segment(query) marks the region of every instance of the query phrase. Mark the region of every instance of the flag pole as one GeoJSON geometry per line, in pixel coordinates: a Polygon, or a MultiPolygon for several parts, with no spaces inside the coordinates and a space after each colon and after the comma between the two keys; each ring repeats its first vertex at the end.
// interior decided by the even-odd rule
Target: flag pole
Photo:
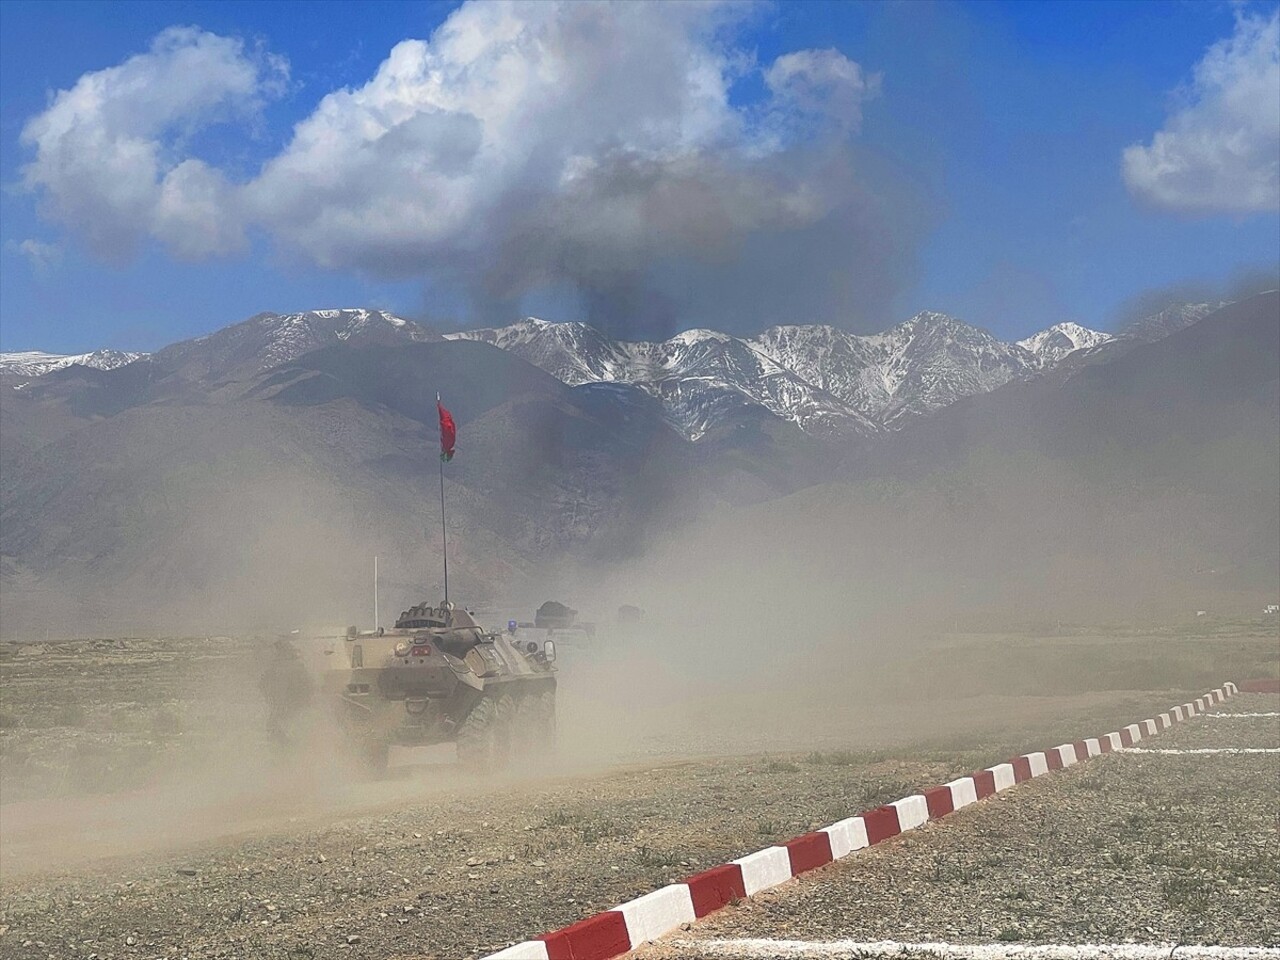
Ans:
{"type": "MultiPolygon", "coordinates": [[[[444,602],[447,609],[448,603],[448,576],[447,553],[447,536],[443,471],[444,457],[442,450],[439,467],[441,514],[442,548],[444,579],[444,602]]],[[[437,405],[441,403],[439,394],[437,391],[437,405]]]]}
{"type": "Polygon", "coordinates": [[[444,603],[448,606],[448,574],[447,551],[447,536],[445,516],[445,504],[443,470],[443,458],[440,462],[440,480],[441,514],[442,546],[444,577],[444,603]]]}

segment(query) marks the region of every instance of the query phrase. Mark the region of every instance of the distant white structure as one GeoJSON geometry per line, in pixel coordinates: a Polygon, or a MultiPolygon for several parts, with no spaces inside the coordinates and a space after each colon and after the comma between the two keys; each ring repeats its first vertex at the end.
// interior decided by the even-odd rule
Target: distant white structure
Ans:
{"type": "Polygon", "coordinates": [[[1280,614],[1280,604],[1268,604],[1264,610],[1264,614],[1271,615],[1275,615],[1280,614]]]}
{"type": "Polygon", "coordinates": [[[1203,610],[1196,610],[1196,617],[1203,617],[1207,615],[1207,611],[1203,610]]]}

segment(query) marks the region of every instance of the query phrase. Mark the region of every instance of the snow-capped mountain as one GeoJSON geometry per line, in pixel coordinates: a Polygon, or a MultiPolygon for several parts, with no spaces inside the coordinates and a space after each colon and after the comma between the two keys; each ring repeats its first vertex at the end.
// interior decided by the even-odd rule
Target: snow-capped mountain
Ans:
{"type": "Polygon", "coordinates": [[[590,383],[621,383],[635,386],[660,400],[669,420],[691,439],[699,439],[738,413],[760,407],[817,435],[848,429],[869,433],[875,426],[816,384],[809,382],[745,340],[710,330],[691,329],[663,342],[614,341],[587,324],[528,318],[506,327],[448,334],[445,338],[479,340],[516,354],[572,386],[590,383]]]}
{"type": "Polygon", "coordinates": [[[0,353],[0,375],[31,378],[74,365],[79,365],[104,370],[115,369],[148,355],[144,353],[100,349],[92,352],[73,355],[56,354],[39,351],[28,351],[0,353]]]}
{"type": "Polygon", "coordinates": [[[295,359],[311,351],[342,342],[390,344],[439,340],[439,335],[414,322],[382,311],[362,308],[320,310],[286,314],[262,313],[203,337],[177,342],[151,354],[102,350],[71,356],[32,351],[0,354],[0,374],[31,379],[78,363],[106,371],[140,359],[148,360],[167,373],[179,373],[187,379],[224,379],[250,376],[295,359]]]}
{"type": "Polygon", "coordinates": [[[1087,328],[1072,322],[1063,322],[1055,325],[1016,343],[1039,357],[1042,363],[1052,366],[1074,351],[1080,349],[1091,349],[1116,339],[1114,336],[1087,328]]]}
{"type": "Polygon", "coordinates": [[[752,338],[739,338],[709,330],[691,330],[663,342],[614,341],[584,322],[556,323],[530,317],[508,327],[453,333],[448,338],[479,340],[513,352],[571,385],[602,382],[631,384],[660,399],[670,421],[695,441],[725,421],[730,412],[761,408],[816,435],[850,432],[867,434],[896,429],[915,417],[948,405],[965,396],[988,392],[1010,381],[1035,376],[1073,350],[1106,342],[1112,337],[1074,324],[1061,324],[1020,343],[1004,343],[986,331],[941,313],[925,312],[882,333],[864,337],[821,324],[773,327],[752,338]]]}
{"type": "MultiPolygon", "coordinates": [[[[1066,321],[1012,344],[943,313],[925,311],[879,334],[859,335],[825,325],[781,325],[748,338],[695,328],[660,342],[614,340],[584,322],[551,322],[530,317],[505,327],[450,333],[446,338],[480,341],[515,354],[569,385],[616,384],[639,390],[660,402],[668,422],[692,440],[764,417],[794,424],[814,436],[870,435],[893,430],[963,398],[989,392],[1009,382],[1049,374],[1067,379],[1093,356],[1139,341],[1155,339],[1196,322],[1222,305],[1204,303],[1175,306],[1135,323],[1118,337],[1066,321]]],[[[143,358],[165,377],[176,376],[180,382],[240,382],[312,351],[342,343],[394,344],[438,340],[438,335],[412,321],[374,309],[352,308],[281,314],[265,312],[202,337],[177,343],[150,355],[104,351],[74,356],[37,353],[0,354],[0,373],[29,379],[76,363],[108,369],[143,358]]]]}
{"type": "Polygon", "coordinates": [[[378,310],[354,308],[320,310],[288,314],[262,313],[206,336],[173,344],[152,355],[152,360],[166,370],[180,372],[188,378],[238,378],[253,375],[297,358],[311,351],[343,342],[389,344],[438,340],[438,335],[412,321],[378,310]]]}
{"type": "Polygon", "coordinates": [[[829,327],[793,326],[770,328],[751,341],[755,347],[806,379],[818,383],[837,398],[882,428],[895,429],[912,417],[946,406],[965,396],[987,392],[1012,380],[1033,375],[1041,366],[1036,358],[1020,346],[999,341],[986,331],[941,313],[924,312],[880,334],[860,336],[829,327]]]}
{"type": "Polygon", "coordinates": [[[1122,335],[1131,339],[1148,342],[1155,341],[1192,325],[1211,313],[1221,309],[1227,305],[1227,301],[1200,303],[1179,303],[1168,306],[1158,312],[1141,318],[1132,322],[1122,330],[1122,335]]]}

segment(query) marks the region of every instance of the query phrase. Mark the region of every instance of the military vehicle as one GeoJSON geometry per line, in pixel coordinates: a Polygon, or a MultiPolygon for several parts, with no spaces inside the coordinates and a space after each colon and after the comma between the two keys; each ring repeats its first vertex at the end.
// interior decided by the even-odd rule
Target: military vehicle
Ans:
{"type": "Polygon", "coordinates": [[[323,691],[338,705],[340,722],[367,763],[376,771],[386,767],[389,748],[394,744],[409,746],[456,742],[459,762],[475,773],[501,769],[513,759],[536,758],[555,748],[556,651],[554,642],[522,643],[512,636],[484,630],[466,609],[443,603],[437,607],[421,603],[401,613],[393,628],[364,632],[349,627],[340,654],[334,650],[323,676],[323,691]]]}
{"type": "Polygon", "coordinates": [[[576,626],[578,611],[564,604],[554,600],[549,600],[540,605],[535,614],[534,625],[538,628],[543,629],[570,628],[576,626]]]}
{"type": "Polygon", "coordinates": [[[556,600],[548,600],[539,606],[532,622],[509,621],[508,632],[514,634],[516,628],[523,632],[519,635],[526,640],[554,639],[566,646],[589,648],[594,644],[596,637],[596,623],[578,620],[578,611],[556,600]]]}

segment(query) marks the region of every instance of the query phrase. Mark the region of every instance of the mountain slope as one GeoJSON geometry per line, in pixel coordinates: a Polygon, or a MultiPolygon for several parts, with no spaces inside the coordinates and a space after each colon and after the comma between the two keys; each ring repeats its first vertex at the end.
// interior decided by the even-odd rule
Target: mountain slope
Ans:
{"type": "Polygon", "coordinates": [[[378,310],[362,309],[337,309],[288,314],[263,313],[205,336],[171,345],[152,355],[151,360],[163,370],[187,380],[214,381],[242,379],[295,359],[311,351],[338,343],[365,344],[387,344],[428,342],[440,339],[437,335],[415,323],[378,310]]]}
{"type": "Polygon", "coordinates": [[[482,341],[514,353],[569,384],[614,383],[633,385],[661,401],[669,421],[694,441],[756,408],[818,435],[874,431],[873,425],[823,390],[776,362],[749,342],[710,330],[689,330],[663,342],[616,342],[584,323],[552,323],[532,317],[504,328],[460,332],[447,335],[450,339],[482,341]]]}
{"type": "Polygon", "coordinates": [[[850,479],[864,490],[899,492],[867,510],[890,510],[896,518],[895,564],[881,557],[888,576],[910,574],[958,602],[1013,605],[1075,617],[1083,608],[1128,617],[1146,608],[1169,612],[1259,599],[1280,590],[1280,295],[1274,291],[1228,306],[1157,342],[1135,345],[1104,363],[1084,367],[1060,386],[1051,380],[1011,384],[986,396],[973,397],[914,425],[886,443],[873,461],[849,462],[850,479]]]}
{"type": "Polygon", "coordinates": [[[1153,342],[1190,326],[1228,305],[1225,301],[1199,303],[1176,303],[1163,308],[1155,313],[1141,317],[1127,325],[1121,332],[1123,337],[1144,342],[1153,342]]]}
{"type": "Polygon", "coordinates": [[[74,365],[103,370],[113,369],[147,356],[145,353],[101,349],[88,353],[73,355],[54,354],[38,351],[0,353],[0,378],[33,378],[74,365]]]}
{"type": "Polygon", "coordinates": [[[1280,552],[1280,305],[1274,294],[1233,305],[1155,343],[1119,338],[1088,345],[1079,330],[1050,331],[1031,345],[1053,356],[1056,332],[1076,346],[1046,372],[1037,353],[941,315],[926,315],[872,338],[820,327],[777,327],[750,341],[697,330],[658,344],[611,342],[587,328],[531,322],[484,335],[434,339],[373,316],[266,317],[112,370],[70,365],[0,394],[0,567],[5,590],[5,627],[148,614],[151,624],[283,625],[307,617],[345,624],[362,605],[369,558],[376,552],[399,586],[391,605],[438,593],[438,463],[434,397],[441,390],[459,423],[458,456],[446,469],[452,567],[467,601],[557,583],[567,569],[596,569],[668,537],[694,558],[685,586],[710,568],[729,572],[739,593],[772,596],[790,582],[806,596],[977,609],[1107,608],[1272,589],[1280,552]],[[251,343],[279,345],[289,360],[259,371],[251,343]],[[518,354],[537,348],[555,376],[518,354]],[[723,527],[692,526],[692,517],[723,516],[723,527]],[[315,337],[328,345],[292,355],[315,337]]]}
{"type": "MultiPolygon", "coordinates": [[[[412,344],[439,341],[439,336],[414,323],[376,310],[352,309],[286,314],[263,313],[200,338],[178,342],[120,368],[94,369],[83,366],[63,366],[19,385],[24,397],[47,409],[57,409],[85,419],[113,415],[136,406],[158,402],[205,402],[233,397],[265,371],[330,345],[343,344],[351,346],[412,344]]],[[[17,405],[12,421],[32,421],[33,408],[17,405]]]]}
{"type": "MultiPolygon", "coordinates": [[[[446,468],[453,585],[471,602],[525,581],[531,572],[567,557],[609,556],[635,548],[637,527],[698,491],[690,445],[666,425],[659,409],[573,389],[509,353],[479,343],[434,341],[391,346],[336,343],[237,384],[136,402],[82,419],[66,409],[80,395],[56,393],[57,383],[3,398],[6,425],[38,412],[68,418],[50,439],[29,431],[18,448],[5,430],[0,545],[6,579],[6,630],[47,617],[152,617],[150,622],[283,623],[307,614],[344,624],[362,606],[367,559],[378,552],[388,573],[404,582],[403,604],[438,594],[438,442],[434,393],[443,392],[459,424],[458,456],[446,468]]],[[[90,372],[106,380],[136,378],[133,367],[90,372]]],[[[117,386],[104,381],[94,396],[116,395],[117,386]]]]}
{"type": "Polygon", "coordinates": [[[1016,343],[1038,357],[1044,366],[1054,366],[1067,356],[1077,350],[1090,350],[1116,339],[1111,335],[1093,330],[1071,322],[1057,324],[1016,343]]]}
{"type": "Polygon", "coordinates": [[[600,382],[632,384],[660,399],[672,424],[696,441],[720,424],[751,409],[760,409],[815,436],[872,435],[898,427],[966,396],[986,392],[1012,380],[1029,378],[1053,366],[1071,350],[1106,343],[1112,337],[1072,324],[1062,324],[1019,344],[1003,343],[985,331],[939,313],[925,312],[881,334],[864,337],[823,325],[777,326],[747,340],[708,330],[691,330],[663,342],[616,342],[584,323],[552,323],[531,317],[506,327],[448,334],[453,339],[477,339],[515,353],[569,384],[600,382]]]}
{"type": "MultiPolygon", "coordinates": [[[[804,633],[845,637],[854,654],[894,632],[985,631],[1014,624],[1053,630],[1056,622],[1185,623],[1201,608],[1226,616],[1254,616],[1280,593],[1280,302],[1275,293],[1232,305],[1159,342],[1136,345],[1109,363],[1083,369],[1061,386],[1052,380],[1011,383],[985,395],[969,398],[851,455],[832,479],[780,498],[721,512],[656,545],[646,563],[630,566],[604,585],[616,594],[679,592],[686,583],[698,583],[699,608],[775,617],[795,607],[803,610],[804,633]]],[[[1164,683],[1159,645],[1134,652],[1138,669],[1153,682],[1164,683]]],[[[1067,660],[1044,668],[1085,676],[1090,665],[1067,660]]]]}

